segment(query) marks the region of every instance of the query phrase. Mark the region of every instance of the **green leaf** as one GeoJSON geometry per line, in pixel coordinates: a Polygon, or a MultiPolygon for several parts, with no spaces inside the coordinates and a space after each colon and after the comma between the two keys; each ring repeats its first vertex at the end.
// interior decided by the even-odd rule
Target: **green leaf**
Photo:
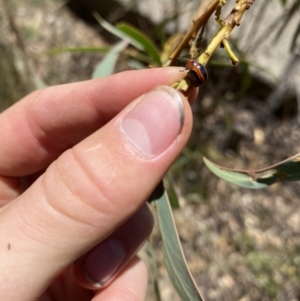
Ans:
{"type": "Polygon", "coordinates": [[[44,82],[40,76],[36,76],[38,77],[35,77],[34,82],[36,89],[39,89],[37,90],[42,89],[48,87],[48,85],[44,82]]]}
{"type": "Polygon", "coordinates": [[[142,51],[144,50],[144,48],[142,44],[134,39],[131,38],[126,34],[120,30],[119,29],[103,19],[97,12],[94,12],[93,14],[96,19],[102,27],[114,35],[118,37],[123,40],[129,40],[130,44],[136,48],[142,51]]]}
{"type": "Polygon", "coordinates": [[[147,53],[158,66],[161,66],[160,53],[159,51],[153,42],[142,32],[138,29],[128,24],[122,23],[120,23],[115,26],[131,39],[134,40],[139,43],[143,46],[143,51],[147,53]]]}
{"type": "Polygon", "coordinates": [[[140,61],[133,59],[129,59],[127,63],[128,63],[128,66],[132,69],[138,70],[145,69],[145,65],[143,65],[140,61]]]}
{"type": "Polygon", "coordinates": [[[205,158],[203,158],[204,162],[208,169],[214,173],[217,176],[222,179],[226,181],[237,185],[243,187],[257,189],[266,187],[268,185],[257,183],[247,174],[242,172],[241,172],[230,170],[225,167],[220,166],[216,164],[205,158]]]}
{"type": "Polygon", "coordinates": [[[125,24],[119,24],[117,28],[111,24],[103,19],[97,12],[94,12],[94,16],[101,26],[114,35],[118,37],[123,40],[128,40],[130,44],[139,50],[145,52],[151,59],[152,64],[156,65],[161,66],[160,56],[159,51],[149,38],[143,33],[136,28],[132,26],[125,24]]]}
{"type": "Polygon", "coordinates": [[[238,185],[238,186],[256,189],[263,188],[278,182],[291,181],[300,181],[300,153],[299,153],[283,161],[271,166],[262,169],[256,170],[243,170],[233,169],[221,166],[216,164],[205,158],[204,157],[204,162],[209,169],[216,175],[221,178],[231,183],[238,185]]]}
{"type": "Polygon", "coordinates": [[[128,46],[128,41],[125,40],[118,43],[113,47],[111,49],[106,55],[98,64],[95,69],[92,75],[92,79],[104,77],[111,75],[113,73],[114,69],[116,63],[120,53],[128,46]]]}
{"type": "Polygon", "coordinates": [[[67,53],[104,53],[108,52],[111,48],[110,46],[97,47],[81,46],[80,47],[62,48],[58,48],[47,51],[45,54],[49,55],[53,55],[67,53]]]}
{"type": "Polygon", "coordinates": [[[162,236],[163,244],[164,262],[166,266],[169,276],[176,290],[183,301],[204,301],[195,283],[193,278],[190,273],[188,268],[186,262],[180,243],[173,218],[172,212],[166,192],[164,192],[158,199],[153,202],[155,208],[157,212],[160,227],[162,236]]]}
{"type": "Polygon", "coordinates": [[[177,194],[173,186],[174,185],[170,185],[169,189],[168,190],[168,195],[171,207],[175,209],[175,208],[179,208],[179,202],[177,194]]]}
{"type": "Polygon", "coordinates": [[[287,2],[287,0],[281,0],[282,5],[285,6],[287,2]]]}

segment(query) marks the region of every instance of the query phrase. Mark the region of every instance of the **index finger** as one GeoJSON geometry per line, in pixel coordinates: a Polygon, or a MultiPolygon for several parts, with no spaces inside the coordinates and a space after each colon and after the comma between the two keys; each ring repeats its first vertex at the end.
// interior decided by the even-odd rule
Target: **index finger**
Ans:
{"type": "Polygon", "coordinates": [[[64,151],[73,146],[105,124],[124,108],[131,101],[160,84],[170,85],[184,77],[185,72],[179,72],[180,68],[157,68],[145,70],[121,72],[106,78],[52,87],[37,91],[27,96],[21,101],[0,115],[0,141],[2,141],[0,151],[0,175],[7,176],[24,176],[38,171],[46,167],[64,151]]]}

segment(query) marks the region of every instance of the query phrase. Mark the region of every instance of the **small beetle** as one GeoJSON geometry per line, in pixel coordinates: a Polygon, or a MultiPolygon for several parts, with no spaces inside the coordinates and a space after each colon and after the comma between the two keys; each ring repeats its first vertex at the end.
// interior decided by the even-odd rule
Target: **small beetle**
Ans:
{"type": "Polygon", "coordinates": [[[187,61],[186,65],[186,69],[189,70],[188,75],[190,77],[192,84],[196,87],[200,86],[202,84],[207,80],[208,76],[208,74],[205,68],[202,64],[191,58],[187,61]]]}

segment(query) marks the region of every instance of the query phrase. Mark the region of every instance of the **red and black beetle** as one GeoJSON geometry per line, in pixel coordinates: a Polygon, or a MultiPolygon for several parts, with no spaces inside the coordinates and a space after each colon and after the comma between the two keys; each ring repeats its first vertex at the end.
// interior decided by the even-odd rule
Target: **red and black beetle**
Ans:
{"type": "Polygon", "coordinates": [[[186,65],[186,69],[189,70],[188,75],[189,76],[192,83],[195,87],[197,87],[204,83],[207,79],[208,78],[208,74],[204,66],[200,63],[194,59],[190,58],[187,62],[186,65]]]}

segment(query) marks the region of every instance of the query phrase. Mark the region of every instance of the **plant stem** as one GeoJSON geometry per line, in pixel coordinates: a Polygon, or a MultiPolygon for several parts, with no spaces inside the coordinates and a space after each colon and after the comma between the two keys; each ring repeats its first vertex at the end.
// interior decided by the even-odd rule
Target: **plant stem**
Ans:
{"type": "Polygon", "coordinates": [[[193,22],[193,25],[189,31],[185,36],[178,47],[176,49],[170,56],[170,60],[166,65],[170,66],[174,66],[176,62],[177,57],[179,56],[181,52],[189,42],[192,38],[199,30],[203,25],[207,23],[208,20],[211,15],[215,10],[218,4],[219,0],[215,0],[207,9],[204,14],[200,16],[197,20],[193,22]]]}
{"type": "Polygon", "coordinates": [[[237,0],[237,3],[228,16],[224,19],[223,24],[221,28],[211,41],[205,51],[198,57],[198,62],[205,66],[216,50],[223,42],[224,39],[228,41],[230,34],[235,27],[240,25],[240,22],[245,11],[248,10],[255,0],[237,0]]]}
{"type": "MultiPolygon", "coordinates": [[[[204,52],[198,57],[197,61],[204,66],[206,65],[213,54],[220,45],[223,45],[223,40],[228,41],[230,34],[235,27],[240,25],[242,17],[246,10],[248,10],[254,2],[256,0],[237,0],[235,7],[231,11],[229,15],[221,22],[218,23],[221,24],[221,28],[217,33],[212,39],[204,52]]],[[[172,86],[184,94],[184,95],[188,96],[192,88],[192,84],[189,78],[187,77],[182,80],[174,85],[172,86]]],[[[231,51],[232,55],[229,56],[236,59],[235,55],[231,51]]],[[[194,31],[194,26],[190,31],[194,31]]],[[[214,2],[210,7],[216,3],[214,2]]],[[[184,42],[186,43],[185,39],[181,44],[184,42]]]]}

